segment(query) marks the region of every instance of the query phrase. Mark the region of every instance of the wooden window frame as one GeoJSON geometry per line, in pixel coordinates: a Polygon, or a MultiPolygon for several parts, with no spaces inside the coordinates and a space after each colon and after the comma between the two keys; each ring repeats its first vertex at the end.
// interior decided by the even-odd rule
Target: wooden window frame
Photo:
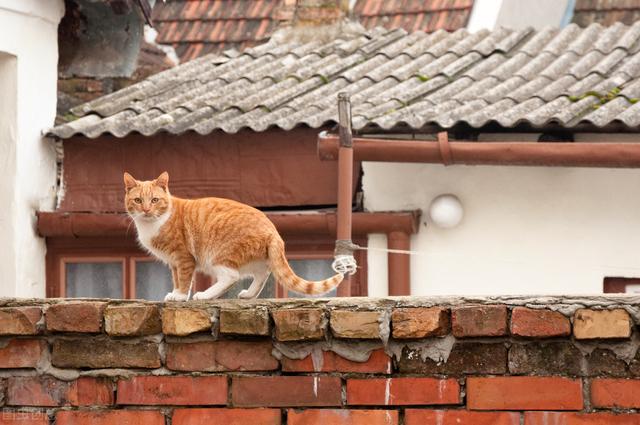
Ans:
{"type": "MultiPolygon", "coordinates": [[[[135,299],[136,295],[135,267],[137,261],[158,261],[141,250],[134,238],[87,237],[79,238],[65,237],[47,238],[46,271],[46,297],[51,298],[62,298],[66,296],[66,264],[72,262],[123,262],[123,299],[135,299]]],[[[324,237],[313,236],[299,237],[285,239],[287,254],[287,258],[293,260],[318,259],[333,259],[333,242],[324,237]]],[[[351,280],[351,289],[353,296],[367,296],[367,256],[365,251],[358,251],[354,254],[360,268],[358,272],[351,280]]],[[[195,291],[202,291],[210,286],[210,280],[207,276],[199,275],[196,280],[195,291]]],[[[282,298],[286,297],[286,290],[280,285],[276,285],[276,298],[282,298]]],[[[366,238],[358,238],[353,241],[362,246],[366,246],[366,238]]]]}
{"type": "Polygon", "coordinates": [[[130,298],[128,290],[127,278],[128,268],[128,261],[126,257],[116,255],[111,257],[107,256],[76,255],[71,256],[62,255],[60,256],[59,277],[59,288],[60,292],[66,294],[66,266],[70,263],[80,264],[91,263],[120,263],[122,266],[122,275],[121,284],[122,294],[124,299],[130,298]]]}
{"type": "Polygon", "coordinates": [[[627,285],[640,285],[640,278],[609,277],[605,277],[603,281],[603,293],[626,293],[626,289],[627,285]]]}

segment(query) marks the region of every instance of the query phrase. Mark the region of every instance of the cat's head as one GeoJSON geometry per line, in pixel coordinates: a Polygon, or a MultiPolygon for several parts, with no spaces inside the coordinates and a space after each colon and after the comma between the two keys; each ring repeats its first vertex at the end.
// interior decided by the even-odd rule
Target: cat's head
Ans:
{"type": "Polygon", "coordinates": [[[168,187],[169,176],[167,172],[163,172],[158,178],[150,181],[141,181],[137,180],[127,172],[124,173],[125,197],[125,206],[129,215],[135,219],[153,220],[159,217],[170,209],[171,205],[170,195],[168,187]]]}

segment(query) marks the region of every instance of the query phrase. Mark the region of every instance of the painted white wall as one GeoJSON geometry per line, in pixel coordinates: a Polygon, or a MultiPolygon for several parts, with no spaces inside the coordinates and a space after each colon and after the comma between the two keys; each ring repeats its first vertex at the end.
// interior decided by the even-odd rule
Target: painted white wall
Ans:
{"type": "Polygon", "coordinates": [[[548,26],[561,27],[565,25],[572,14],[574,5],[574,0],[475,0],[467,28],[470,31],[474,32],[484,28],[493,29],[500,27],[519,29],[530,26],[536,29],[540,29],[548,26]]]}
{"type": "MultiPolygon", "coordinates": [[[[365,163],[363,184],[366,210],[373,211],[423,209],[423,217],[419,233],[412,238],[412,249],[424,253],[411,259],[411,290],[414,295],[455,294],[562,294],[602,293],[604,276],[640,277],[640,170],[500,166],[445,166],[429,164],[365,163]],[[461,224],[453,229],[439,229],[430,223],[428,208],[432,199],[443,193],[453,193],[459,197],[465,209],[465,216],[461,224]]],[[[387,274],[369,271],[369,284],[373,289],[387,286],[387,274]]],[[[370,270],[386,270],[386,257],[376,257],[376,265],[370,256],[370,270]]],[[[368,246],[385,248],[385,241],[380,238],[370,238],[368,246]]]]}
{"type": "Polygon", "coordinates": [[[0,92],[2,96],[0,110],[10,112],[0,119],[0,150],[3,182],[0,186],[0,270],[2,277],[0,284],[0,296],[33,297],[45,297],[45,242],[37,236],[35,228],[35,211],[40,210],[49,210],[53,208],[56,173],[55,153],[52,144],[42,137],[42,132],[52,126],[55,120],[58,52],[57,45],[57,26],[64,12],[64,0],[0,0],[0,92]]]}
{"type": "Polygon", "coordinates": [[[470,32],[475,32],[482,29],[493,29],[496,25],[499,13],[502,6],[503,0],[474,0],[472,9],[467,28],[470,32]]]}

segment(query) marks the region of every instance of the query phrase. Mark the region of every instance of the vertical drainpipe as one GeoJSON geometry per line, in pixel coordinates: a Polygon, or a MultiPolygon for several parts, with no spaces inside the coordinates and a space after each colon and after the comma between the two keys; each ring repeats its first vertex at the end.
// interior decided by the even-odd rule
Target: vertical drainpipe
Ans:
{"type": "MultiPolygon", "coordinates": [[[[351,108],[349,94],[342,92],[338,94],[338,108],[339,138],[340,142],[338,162],[338,187],[337,226],[337,240],[351,241],[352,219],[353,165],[352,133],[351,122],[351,108]]],[[[338,288],[337,295],[341,297],[347,297],[351,295],[351,280],[349,275],[345,275],[344,280],[338,288]]]]}
{"type": "MultiPolygon", "coordinates": [[[[388,252],[388,292],[389,296],[399,296],[410,295],[410,256],[406,254],[401,254],[388,252]]],[[[387,234],[387,245],[389,250],[411,250],[409,234],[399,231],[394,231],[387,234]]]]}

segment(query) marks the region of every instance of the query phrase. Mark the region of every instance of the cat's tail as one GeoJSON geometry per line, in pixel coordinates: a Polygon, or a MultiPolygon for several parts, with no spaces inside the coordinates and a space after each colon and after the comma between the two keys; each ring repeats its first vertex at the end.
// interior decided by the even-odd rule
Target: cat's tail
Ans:
{"type": "Polygon", "coordinates": [[[308,281],[296,275],[290,266],[285,256],[284,243],[280,237],[276,235],[272,239],[268,247],[268,255],[272,273],[279,283],[288,289],[299,293],[308,294],[323,294],[329,292],[341,283],[344,276],[339,273],[328,279],[320,281],[308,281]]]}

